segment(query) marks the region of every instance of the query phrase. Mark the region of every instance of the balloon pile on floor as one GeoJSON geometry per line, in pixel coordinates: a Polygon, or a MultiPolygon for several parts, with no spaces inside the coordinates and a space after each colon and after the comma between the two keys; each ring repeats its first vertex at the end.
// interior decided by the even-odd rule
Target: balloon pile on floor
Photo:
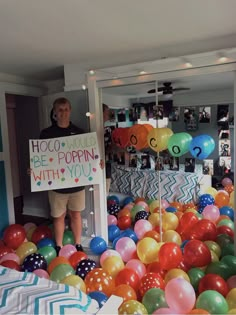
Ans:
{"type": "Polygon", "coordinates": [[[234,253],[234,192],[232,182],[225,180],[221,191],[210,187],[199,198],[198,204],[192,203],[170,202],[162,200],[126,197],[121,204],[116,195],[107,197],[108,218],[108,244],[101,236],[96,236],[90,240],[90,251],[98,257],[99,263],[91,258],[84,252],[77,252],[73,244],[73,237],[71,231],[65,230],[63,242],[64,245],[57,256],[54,248],[53,231],[51,226],[37,226],[32,223],[28,223],[23,226],[14,223],[5,229],[3,238],[0,242],[0,265],[21,271],[33,272],[38,276],[76,287],[86,293],[102,307],[112,294],[123,297],[123,302],[119,308],[119,314],[236,314],[236,257],[234,253]]]}

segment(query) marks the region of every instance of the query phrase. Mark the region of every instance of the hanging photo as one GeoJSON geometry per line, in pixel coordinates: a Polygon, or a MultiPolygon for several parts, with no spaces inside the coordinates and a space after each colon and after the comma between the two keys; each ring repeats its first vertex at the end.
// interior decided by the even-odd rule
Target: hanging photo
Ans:
{"type": "Polygon", "coordinates": [[[222,175],[230,173],[231,169],[231,157],[220,157],[219,160],[219,166],[220,172],[218,172],[222,175]]]}
{"type": "Polygon", "coordinates": [[[137,112],[135,108],[129,108],[129,121],[133,122],[138,120],[137,113],[137,112]]]}
{"type": "Polygon", "coordinates": [[[117,113],[118,122],[125,122],[126,120],[126,112],[125,108],[121,108],[123,109],[119,109],[117,113]]]}
{"type": "Polygon", "coordinates": [[[230,156],[230,140],[219,140],[219,156],[230,156]]]}
{"type": "Polygon", "coordinates": [[[115,126],[111,126],[109,127],[105,127],[104,130],[104,139],[105,149],[107,150],[111,147],[112,141],[112,132],[115,128],[115,126]]]}
{"type": "MultiPolygon", "coordinates": [[[[229,123],[229,105],[218,105],[217,110],[217,124],[221,126],[227,126],[229,123]]],[[[224,129],[229,129],[227,128],[226,128],[224,129]]]]}
{"type": "Polygon", "coordinates": [[[125,152],[118,152],[117,155],[117,164],[120,165],[125,165],[125,152]]]}
{"type": "Polygon", "coordinates": [[[211,117],[211,107],[209,106],[205,106],[207,107],[200,107],[199,110],[199,123],[210,123],[211,117]]]}
{"type": "Polygon", "coordinates": [[[150,169],[151,167],[150,156],[148,155],[142,155],[141,158],[141,165],[140,169],[150,169]]]}
{"type": "Polygon", "coordinates": [[[159,105],[153,105],[153,118],[157,120],[162,120],[164,116],[163,110],[163,106],[159,105]]]}
{"type": "Polygon", "coordinates": [[[219,140],[226,139],[230,139],[230,130],[229,129],[227,130],[221,128],[219,131],[219,140]]]}
{"type": "Polygon", "coordinates": [[[137,166],[137,155],[135,154],[130,154],[129,161],[129,167],[133,167],[136,168],[137,166]]]}
{"type": "Polygon", "coordinates": [[[169,121],[178,121],[179,119],[179,107],[174,107],[176,106],[172,107],[172,109],[169,115],[169,121]]]}
{"type": "Polygon", "coordinates": [[[195,159],[193,158],[185,158],[185,172],[194,172],[195,170],[195,159]]]}
{"type": "Polygon", "coordinates": [[[179,169],[179,159],[180,158],[171,156],[169,162],[170,162],[169,167],[170,170],[178,171],[179,169]]]}
{"type": "Polygon", "coordinates": [[[214,175],[214,167],[213,160],[211,159],[205,159],[207,160],[203,160],[203,166],[202,173],[205,175],[212,175],[210,176],[214,175]]]}
{"type": "Polygon", "coordinates": [[[184,117],[185,129],[188,131],[196,131],[198,128],[198,117],[196,113],[196,108],[194,107],[185,107],[184,110],[184,117]]]}
{"type": "Polygon", "coordinates": [[[148,109],[145,107],[141,107],[140,112],[140,121],[148,121],[149,117],[148,116],[148,109]]]}
{"type": "Polygon", "coordinates": [[[164,164],[163,166],[164,160],[163,162],[163,157],[155,157],[155,170],[164,170],[164,164]]]}

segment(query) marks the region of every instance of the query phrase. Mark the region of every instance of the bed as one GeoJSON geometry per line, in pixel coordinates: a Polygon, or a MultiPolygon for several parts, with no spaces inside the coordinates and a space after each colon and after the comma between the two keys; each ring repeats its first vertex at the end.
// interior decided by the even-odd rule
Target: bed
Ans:
{"type": "Polygon", "coordinates": [[[53,281],[41,278],[32,273],[22,272],[0,266],[0,314],[45,314],[43,315],[52,314],[52,315],[59,314],[96,314],[99,310],[97,302],[81,291],[74,288],[74,287],[54,282],[53,281]]]}
{"type": "MultiPolygon", "coordinates": [[[[158,178],[159,180],[158,172],[154,170],[143,170],[132,168],[127,168],[123,166],[115,165],[112,166],[111,179],[110,194],[116,193],[131,196],[135,198],[142,197],[149,199],[151,198],[158,199],[159,183],[158,178]]],[[[211,176],[203,175],[199,172],[189,173],[182,171],[169,171],[160,171],[161,194],[162,198],[167,200],[169,202],[178,201],[183,203],[194,202],[196,203],[201,193],[203,193],[206,187],[211,186],[211,176]]]]}

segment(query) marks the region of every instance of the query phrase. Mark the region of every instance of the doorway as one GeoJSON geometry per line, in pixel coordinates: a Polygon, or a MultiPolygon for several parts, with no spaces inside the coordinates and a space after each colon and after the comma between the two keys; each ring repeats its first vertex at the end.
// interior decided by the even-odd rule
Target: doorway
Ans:
{"type": "Polygon", "coordinates": [[[27,169],[29,168],[29,139],[38,139],[40,131],[39,116],[39,99],[36,97],[7,94],[5,95],[6,101],[7,120],[9,139],[10,156],[13,192],[15,217],[16,223],[23,224],[27,222],[32,222],[39,224],[46,221],[48,217],[49,209],[48,201],[46,192],[31,193],[30,178],[27,173],[27,169]]]}

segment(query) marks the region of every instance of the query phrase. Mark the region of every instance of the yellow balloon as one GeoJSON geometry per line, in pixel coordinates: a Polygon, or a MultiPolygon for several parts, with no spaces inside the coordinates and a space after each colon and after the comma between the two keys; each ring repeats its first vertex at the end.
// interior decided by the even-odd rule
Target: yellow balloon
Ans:
{"type": "Polygon", "coordinates": [[[151,213],[148,218],[148,220],[152,225],[154,227],[159,226],[160,221],[160,217],[159,213],[151,213]]]}
{"type": "Polygon", "coordinates": [[[204,193],[212,195],[214,198],[217,193],[217,190],[213,187],[209,187],[205,189],[204,192],[204,193]]]}
{"type": "Polygon", "coordinates": [[[177,278],[181,278],[184,279],[189,282],[190,282],[190,279],[187,273],[181,269],[175,268],[171,269],[166,273],[164,280],[166,285],[171,279],[177,278]]]}
{"type": "Polygon", "coordinates": [[[154,200],[150,203],[149,208],[150,212],[153,213],[154,209],[159,208],[160,205],[159,200],[154,200]]]}
{"type": "Polygon", "coordinates": [[[233,190],[230,194],[229,206],[230,205],[232,207],[234,207],[234,192],[233,190]]]}
{"type": "Polygon", "coordinates": [[[26,234],[27,240],[31,241],[31,238],[33,233],[37,227],[38,226],[34,226],[30,228],[29,229],[26,234]]]}
{"type": "Polygon", "coordinates": [[[221,255],[221,249],[219,245],[214,241],[213,241],[207,240],[209,241],[204,241],[204,242],[210,250],[214,252],[218,257],[218,259],[221,255]]]}
{"type": "Polygon", "coordinates": [[[211,256],[211,262],[218,262],[219,261],[219,257],[217,255],[214,251],[210,250],[211,256]]]}
{"type": "Polygon", "coordinates": [[[144,305],[142,303],[135,300],[129,300],[122,303],[118,310],[118,314],[120,315],[129,314],[133,314],[148,315],[148,312],[144,305]]]}
{"type": "Polygon", "coordinates": [[[226,300],[228,304],[229,310],[234,309],[232,308],[236,308],[236,288],[234,288],[230,290],[226,296],[226,300]]]}
{"type": "Polygon", "coordinates": [[[144,237],[144,238],[140,240],[137,244],[137,254],[139,258],[142,263],[147,264],[157,261],[158,254],[160,247],[157,241],[152,238],[148,237],[144,237]]]}
{"type": "Polygon", "coordinates": [[[83,279],[76,275],[70,275],[66,277],[60,281],[60,283],[69,285],[75,287],[75,288],[80,290],[84,292],[85,294],[86,292],[86,286],[83,280],[83,279]]]}
{"type": "Polygon", "coordinates": [[[20,264],[22,264],[25,258],[29,255],[37,252],[37,246],[32,242],[23,242],[16,250],[16,252],[15,252],[20,259],[20,264]]]}
{"type": "Polygon", "coordinates": [[[160,152],[167,149],[168,143],[169,138],[173,135],[173,131],[171,129],[167,128],[154,128],[148,133],[147,140],[148,144],[151,149],[156,152],[160,152]]]}
{"type": "Polygon", "coordinates": [[[121,271],[124,267],[125,266],[123,261],[121,257],[119,256],[111,256],[107,258],[102,262],[102,268],[109,274],[114,277],[121,271]]]}
{"type": "Polygon", "coordinates": [[[179,219],[178,218],[175,214],[170,212],[167,212],[162,215],[162,226],[164,231],[171,230],[175,230],[177,227],[179,223],[179,219]]]}
{"type": "Polygon", "coordinates": [[[234,309],[230,309],[227,314],[230,314],[235,315],[236,313],[236,308],[232,308],[234,309]]]}
{"type": "Polygon", "coordinates": [[[168,230],[163,233],[163,242],[173,242],[179,245],[183,244],[182,243],[182,240],[180,234],[173,230],[168,230]]]}

